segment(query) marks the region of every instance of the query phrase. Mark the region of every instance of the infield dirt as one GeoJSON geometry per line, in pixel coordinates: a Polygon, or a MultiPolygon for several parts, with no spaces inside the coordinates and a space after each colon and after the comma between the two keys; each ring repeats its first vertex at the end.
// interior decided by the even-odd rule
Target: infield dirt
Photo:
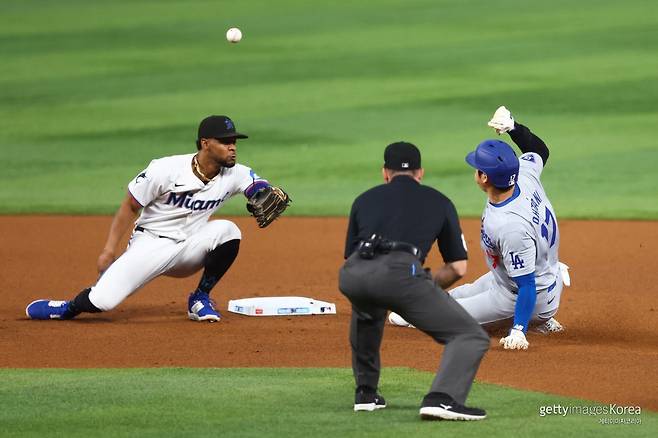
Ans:
{"type": "MultiPolygon", "coordinates": [[[[96,280],[95,260],[104,243],[111,217],[33,216],[0,216],[1,254],[0,367],[63,367],[67,368],[120,367],[350,367],[350,352],[347,337],[350,315],[349,303],[337,289],[337,272],[341,264],[346,226],[345,218],[284,218],[261,231],[250,217],[233,218],[244,233],[239,257],[213,294],[224,320],[215,324],[192,322],[186,318],[187,295],[196,285],[197,277],[185,279],[159,278],[133,295],[112,312],[95,315],[84,315],[73,321],[29,321],[23,312],[27,303],[38,298],[68,299],[96,280]],[[302,295],[337,303],[337,315],[284,317],[247,317],[226,312],[228,299],[275,295],[302,295]]],[[[567,331],[552,335],[529,334],[530,350],[510,352],[500,349],[496,335],[477,375],[479,381],[658,410],[658,304],[656,296],[658,281],[658,222],[585,221],[560,221],[561,235],[560,259],[571,266],[572,287],[565,289],[558,318],[567,331]]],[[[429,371],[437,369],[441,348],[419,331],[386,325],[381,358],[384,366],[407,366],[429,371]]],[[[478,243],[479,220],[464,220],[462,224],[470,251],[469,271],[464,281],[472,281],[486,270],[478,243]]],[[[435,248],[426,265],[436,268],[441,260],[435,248]]]]}

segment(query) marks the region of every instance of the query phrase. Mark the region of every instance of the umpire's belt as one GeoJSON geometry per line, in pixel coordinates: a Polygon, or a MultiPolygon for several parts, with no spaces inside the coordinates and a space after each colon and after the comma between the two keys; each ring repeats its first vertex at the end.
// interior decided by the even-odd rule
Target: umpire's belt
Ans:
{"type": "MultiPolygon", "coordinates": [[[[146,232],[148,231],[143,228],[144,227],[139,226],[135,227],[135,231],[142,232],[146,232]]],[[[156,236],[160,238],[167,238],[169,237],[161,235],[157,235],[153,234],[156,236]]]]}
{"type": "Polygon", "coordinates": [[[411,244],[405,242],[393,241],[389,241],[384,244],[376,249],[376,253],[386,253],[394,251],[405,252],[411,254],[416,257],[420,257],[420,250],[415,246],[411,244]]]}
{"type": "Polygon", "coordinates": [[[420,250],[413,245],[405,242],[392,241],[384,238],[381,235],[373,234],[369,239],[363,240],[358,244],[357,249],[360,258],[366,259],[370,259],[374,258],[376,254],[386,254],[392,251],[406,252],[420,259],[420,250]]]}

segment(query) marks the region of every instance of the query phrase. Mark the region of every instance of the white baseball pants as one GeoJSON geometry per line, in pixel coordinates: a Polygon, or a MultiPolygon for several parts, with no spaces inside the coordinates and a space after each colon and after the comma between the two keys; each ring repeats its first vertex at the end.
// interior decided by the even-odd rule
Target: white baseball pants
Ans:
{"type": "MultiPolygon", "coordinates": [[[[516,300],[517,296],[501,286],[496,282],[492,273],[488,272],[473,283],[466,284],[455,288],[450,291],[450,295],[476,320],[482,325],[486,325],[514,317],[516,300]]],[[[558,274],[555,286],[550,291],[546,289],[538,291],[537,298],[531,321],[536,322],[544,322],[556,314],[559,307],[563,285],[562,278],[558,274]]]]}
{"type": "Polygon", "coordinates": [[[187,277],[200,270],[204,265],[206,255],[215,248],[230,240],[241,239],[241,232],[235,224],[226,220],[213,220],[204,225],[197,233],[182,241],[177,241],[167,238],[162,238],[145,231],[137,231],[133,233],[127,249],[103,274],[92,288],[89,297],[92,304],[102,311],[110,311],[129,296],[157,276],[164,275],[175,277],[187,277]]]}

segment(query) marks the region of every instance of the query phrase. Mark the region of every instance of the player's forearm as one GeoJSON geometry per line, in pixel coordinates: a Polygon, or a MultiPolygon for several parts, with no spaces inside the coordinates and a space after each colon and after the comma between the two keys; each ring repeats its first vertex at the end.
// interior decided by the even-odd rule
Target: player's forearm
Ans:
{"type": "Polygon", "coordinates": [[[509,135],[523,153],[533,152],[539,154],[542,158],[544,165],[546,165],[549,155],[549,150],[545,143],[527,127],[516,122],[514,124],[514,129],[508,132],[509,135]]]}
{"type": "Polygon", "coordinates": [[[435,283],[445,290],[465,275],[467,267],[467,261],[464,260],[448,263],[447,263],[438,270],[435,275],[434,278],[435,283]]]}
{"type": "Polygon", "coordinates": [[[106,243],[104,247],[104,251],[109,251],[114,253],[119,242],[127,230],[127,229],[131,227],[137,217],[138,211],[134,211],[130,204],[130,200],[126,198],[122,203],[115,215],[112,222],[106,243]]]}
{"type": "Polygon", "coordinates": [[[515,304],[514,323],[514,327],[526,333],[536,302],[536,287],[534,273],[518,277],[513,278],[519,288],[517,299],[515,304]]]}

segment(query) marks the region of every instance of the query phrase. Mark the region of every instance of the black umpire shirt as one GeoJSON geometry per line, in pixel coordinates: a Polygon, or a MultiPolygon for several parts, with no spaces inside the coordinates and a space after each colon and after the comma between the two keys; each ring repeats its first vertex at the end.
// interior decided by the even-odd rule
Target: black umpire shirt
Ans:
{"type": "Polygon", "coordinates": [[[349,257],[356,248],[359,242],[368,238],[375,233],[382,235],[386,239],[413,244],[421,250],[421,259],[423,263],[434,242],[438,239],[438,247],[445,263],[468,259],[455,207],[447,197],[435,189],[420,184],[409,175],[396,175],[389,183],[377,186],[365,192],[355,199],[350,214],[345,251],[345,258],[349,257]]]}

